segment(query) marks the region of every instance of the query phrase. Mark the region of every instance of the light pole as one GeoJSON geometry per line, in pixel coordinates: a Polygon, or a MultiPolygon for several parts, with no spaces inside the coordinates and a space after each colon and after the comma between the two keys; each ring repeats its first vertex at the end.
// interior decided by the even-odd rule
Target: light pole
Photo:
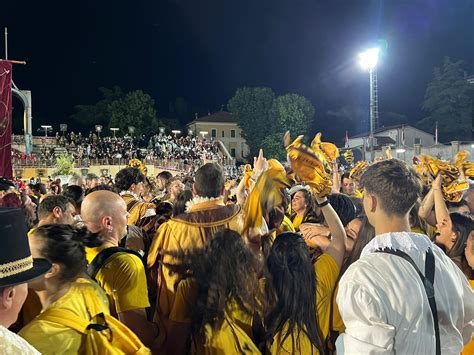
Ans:
{"type": "Polygon", "coordinates": [[[45,134],[45,138],[49,137],[48,136],[47,134],[48,130],[52,130],[52,126],[48,125],[41,125],[41,128],[44,130],[45,134]]]}
{"type": "Polygon", "coordinates": [[[376,67],[378,62],[379,52],[380,52],[379,48],[371,48],[362,53],[359,54],[360,63],[362,68],[369,71],[370,89],[370,134],[369,138],[370,150],[370,158],[373,163],[374,160],[374,130],[378,120],[378,99],[377,76],[376,67]]]}
{"type": "Polygon", "coordinates": [[[110,128],[110,129],[113,133],[113,137],[116,138],[116,132],[119,131],[119,128],[113,127],[115,128],[110,128]]]}
{"type": "Polygon", "coordinates": [[[67,124],[60,124],[60,131],[62,132],[63,138],[65,134],[65,131],[66,133],[68,127],[67,124]]]}

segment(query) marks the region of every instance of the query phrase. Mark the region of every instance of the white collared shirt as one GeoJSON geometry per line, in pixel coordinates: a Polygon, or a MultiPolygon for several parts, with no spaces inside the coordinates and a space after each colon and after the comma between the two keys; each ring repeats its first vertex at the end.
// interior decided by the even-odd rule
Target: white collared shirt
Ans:
{"type": "Polygon", "coordinates": [[[382,234],[376,237],[364,248],[360,259],[350,266],[341,279],[336,301],[346,328],[345,333],[341,334],[336,343],[338,354],[435,354],[435,340],[433,319],[425,290],[420,278],[411,264],[399,256],[383,253],[375,253],[377,249],[390,248],[401,250],[410,256],[424,275],[426,250],[431,247],[435,258],[435,296],[438,312],[442,354],[459,354],[466,343],[470,341],[474,327],[474,294],[466,278],[459,268],[447,257],[441,249],[433,244],[427,236],[415,233],[402,232],[382,234]]]}
{"type": "Polygon", "coordinates": [[[0,354],[22,354],[41,355],[36,349],[20,336],[10,331],[6,328],[0,324],[0,354]]]}

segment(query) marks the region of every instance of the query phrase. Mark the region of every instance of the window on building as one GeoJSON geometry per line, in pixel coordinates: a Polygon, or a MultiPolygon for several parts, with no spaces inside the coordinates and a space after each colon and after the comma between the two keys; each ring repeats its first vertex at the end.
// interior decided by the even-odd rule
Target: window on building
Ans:
{"type": "Polygon", "coordinates": [[[417,138],[417,136],[414,140],[414,144],[421,144],[421,138],[417,138]]]}
{"type": "Polygon", "coordinates": [[[231,130],[231,138],[235,138],[236,135],[235,132],[236,134],[235,130],[231,130]]]}
{"type": "Polygon", "coordinates": [[[223,129],[221,132],[221,137],[225,138],[223,137],[225,137],[225,133],[223,129]]]}
{"type": "Polygon", "coordinates": [[[216,138],[217,136],[217,130],[213,128],[212,130],[211,128],[211,136],[212,138],[216,138]]]}
{"type": "Polygon", "coordinates": [[[235,158],[236,154],[236,149],[234,148],[229,149],[231,150],[230,153],[233,158],[235,158]]]}

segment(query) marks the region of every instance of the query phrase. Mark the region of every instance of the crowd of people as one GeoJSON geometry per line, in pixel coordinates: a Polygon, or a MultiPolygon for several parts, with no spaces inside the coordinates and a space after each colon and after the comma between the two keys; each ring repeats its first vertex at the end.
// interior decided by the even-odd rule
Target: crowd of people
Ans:
{"type": "MultiPolygon", "coordinates": [[[[203,163],[195,172],[181,176],[165,170],[153,178],[139,167],[125,167],[110,181],[94,175],[72,176],[68,184],[0,180],[0,300],[0,352],[33,354],[66,353],[147,353],[180,354],[195,353],[218,354],[395,354],[474,354],[474,305],[474,189],[466,158],[455,163],[421,159],[426,165],[413,167],[391,157],[374,163],[358,162],[342,173],[335,160],[338,154],[332,145],[315,140],[310,149],[298,140],[285,142],[288,155],[287,163],[265,158],[262,151],[253,164],[227,175],[218,163],[203,163]]],[[[161,135],[150,140],[153,147],[183,159],[192,158],[197,145],[212,150],[206,143],[189,139],[176,147],[161,135]]]]}
{"type": "Polygon", "coordinates": [[[27,154],[17,151],[12,152],[13,166],[54,166],[57,154],[67,154],[75,159],[76,166],[88,166],[96,164],[107,164],[116,165],[134,159],[138,159],[149,163],[174,164],[181,170],[191,170],[207,161],[223,162],[223,156],[220,152],[218,142],[200,137],[188,136],[177,137],[161,133],[153,135],[148,138],[144,135],[136,136],[127,135],[120,137],[101,136],[92,132],[86,137],[79,133],[72,132],[64,135],[57,134],[54,145],[42,144],[36,153],[27,154]]]}

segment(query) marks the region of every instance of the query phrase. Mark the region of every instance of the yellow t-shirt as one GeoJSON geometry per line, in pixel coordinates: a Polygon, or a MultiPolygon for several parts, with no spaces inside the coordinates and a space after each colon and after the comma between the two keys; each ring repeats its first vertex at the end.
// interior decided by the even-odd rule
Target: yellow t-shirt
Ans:
{"type": "MultiPolygon", "coordinates": [[[[291,220],[285,215],[283,220],[279,228],[278,229],[277,234],[280,234],[286,232],[295,232],[295,229],[291,220]]],[[[301,225],[301,222],[300,223],[301,225]]]]}
{"type": "MultiPolygon", "coordinates": [[[[198,354],[225,354],[260,353],[253,342],[252,327],[252,316],[244,312],[235,301],[231,301],[226,310],[223,322],[219,329],[214,329],[209,325],[205,325],[204,336],[204,340],[200,337],[195,337],[192,346],[192,352],[198,354]]],[[[169,320],[181,323],[191,323],[191,313],[197,297],[197,288],[195,282],[189,279],[186,279],[179,282],[169,320]]]]}
{"type": "MultiPolygon", "coordinates": [[[[136,255],[124,252],[117,252],[111,256],[107,262],[97,273],[95,278],[97,282],[104,290],[107,295],[110,305],[111,314],[115,316],[122,312],[130,310],[146,308],[150,306],[148,298],[148,294],[146,276],[143,263],[136,255]]],[[[113,246],[114,245],[108,244],[95,248],[86,248],[86,254],[87,262],[90,263],[100,251],[113,246]]]]}
{"type": "MultiPolygon", "coordinates": [[[[317,282],[316,291],[316,309],[318,320],[323,342],[329,333],[329,327],[330,311],[332,300],[332,294],[337,282],[339,273],[339,269],[333,258],[328,254],[323,254],[315,261],[314,268],[317,282]]],[[[281,346],[281,340],[286,329],[282,331],[276,334],[271,345],[269,350],[271,354],[292,354],[296,353],[305,354],[319,354],[318,350],[314,347],[304,333],[300,332],[299,342],[296,343],[297,334],[287,337],[281,346]]]]}
{"type": "Polygon", "coordinates": [[[292,222],[292,223],[295,230],[298,230],[303,220],[303,216],[296,215],[292,222]]]}
{"type": "Polygon", "coordinates": [[[332,304],[333,310],[332,328],[331,330],[341,333],[345,331],[345,326],[339,311],[338,306],[336,302],[336,298],[338,289],[338,285],[337,284],[335,290],[333,293],[333,300],[332,298],[333,306],[332,304]]]}
{"type": "MultiPolygon", "coordinates": [[[[43,354],[51,354],[55,353],[70,354],[76,354],[83,353],[83,335],[72,329],[60,324],[36,318],[32,321],[21,330],[18,334],[21,336],[43,354]]],[[[100,313],[109,314],[109,307],[107,299],[103,291],[96,283],[91,280],[83,278],[80,278],[73,282],[65,295],[56,301],[49,305],[47,309],[65,309],[86,320],[90,319],[91,315],[100,313]],[[86,300],[92,298],[96,302],[86,302],[86,300]]]]}

